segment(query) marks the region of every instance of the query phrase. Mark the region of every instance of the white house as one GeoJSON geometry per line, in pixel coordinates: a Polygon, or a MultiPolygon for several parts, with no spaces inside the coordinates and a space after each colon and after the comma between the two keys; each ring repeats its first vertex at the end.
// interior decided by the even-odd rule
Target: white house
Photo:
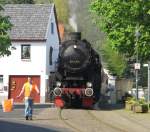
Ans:
{"type": "Polygon", "coordinates": [[[53,4],[47,5],[42,5],[22,4],[24,5],[18,4],[13,4],[11,5],[7,5],[3,8],[5,9],[4,14],[11,17],[10,18],[13,25],[12,29],[10,33],[12,43],[11,52],[11,56],[5,56],[0,58],[0,101],[4,99],[10,98],[14,98],[15,102],[22,102],[24,98],[16,99],[16,95],[18,95],[21,89],[23,84],[27,79],[28,76],[31,76],[34,81],[38,86],[40,90],[40,96],[35,94],[35,102],[45,103],[47,90],[49,81],[49,76],[51,72],[55,70],[55,64],[57,60],[59,49],[59,35],[57,23],[55,7],[53,4]]]}

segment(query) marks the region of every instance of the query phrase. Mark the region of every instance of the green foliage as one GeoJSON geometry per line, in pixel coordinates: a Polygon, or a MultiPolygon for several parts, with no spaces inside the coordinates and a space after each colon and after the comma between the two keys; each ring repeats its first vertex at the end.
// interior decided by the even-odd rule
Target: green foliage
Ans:
{"type": "Polygon", "coordinates": [[[68,24],[69,13],[68,0],[54,0],[54,1],[56,8],[58,19],[58,21],[64,23],[64,24],[68,24]]]}
{"type": "Polygon", "coordinates": [[[146,98],[141,98],[137,100],[136,99],[135,97],[128,97],[126,101],[126,103],[132,104],[135,105],[146,105],[144,104],[148,105],[145,99],[146,98]]]}
{"type": "Polygon", "coordinates": [[[112,48],[108,42],[108,44],[102,45],[101,50],[103,63],[104,61],[107,65],[107,67],[109,70],[113,75],[117,75],[118,77],[122,77],[126,68],[126,64],[127,66],[124,56],[119,54],[114,50],[112,48]]]}
{"type": "MultiPolygon", "coordinates": [[[[12,54],[11,53],[9,49],[10,45],[11,47],[11,42],[10,38],[8,34],[8,31],[10,31],[12,26],[12,25],[9,20],[9,17],[4,16],[0,15],[0,56],[8,55],[12,54]]],[[[0,6],[0,11],[4,10],[3,9],[1,5],[0,6]]]]}
{"type": "Polygon", "coordinates": [[[146,98],[141,98],[136,102],[139,104],[144,105],[142,104],[147,104],[146,100],[144,99],[146,98]]]}
{"type": "Polygon", "coordinates": [[[56,7],[57,17],[58,17],[58,21],[64,24],[65,25],[69,24],[68,23],[69,15],[69,11],[68,0],[34,0],[36,4],[47,4],[54,3],[56,7]]]}
{"type": "Polygon", "coordinates": [[[133,97],[128,97],[126,101],[126,103],[134,105],[136,103],[136,99],[133,97]]]}
{"type": "Polygon", "coordinates": [[[141,34],[138,41],[138,49],[139,57],[142,61],[147,60],[149,59],[150,55],[150,11],[149,9],[150,5],[150,1],[148,0],[94,0],[91,4],[91,11],[99,17],[96,21],[100,28],[105,32],[109,39],[111,46],[118,51],[118,52],[123,54],[128,57],[134,56],[136,54],[135,35],[136,25],[139,25],[139,30],[141,34]]]}
{"type": "Polygon", "coordinates": [[[10,0],[0,0],[0,4],[12,4],[12,1],[10,0]]]}
{"type": "Polygon", "coordinates": [[[128,97],[125,103],[125,106],[127,110],[132,110],[137,113],[147,113],[148,111],[148,104],[144,98],[142,98],[138,100],[137,101],[134,97],[130,97],[129,99],[128,97]]]}

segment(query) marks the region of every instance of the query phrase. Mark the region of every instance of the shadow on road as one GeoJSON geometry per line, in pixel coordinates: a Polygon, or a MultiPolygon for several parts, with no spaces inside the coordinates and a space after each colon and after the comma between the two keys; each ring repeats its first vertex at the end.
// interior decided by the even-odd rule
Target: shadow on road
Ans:
{"type": "Polygon", "coordinates": [[[94,106],[90,108],[78,107],[80,108],[74,107],[67,107],[62,109],[67,109],[80,110],[98,110],[96,111],[100,110],[103,110],[108,111],[115,110],[124,109],[125,107],[125,105],[123,104],[110,104],[106,103],[108,104],[104,103],[106,104],[100,103],[98,103],[94,105],[94,106]]]}
{"type": "Polygon", "coordinates": [[[17,123],[5,121],[0,121],[0,131],[3,132],[31,132],[29,131],[34,132],[60,132],[52,128],[51,129],[47,128],[43,128],[41,127],[35,126],[24,124],[17,123]]]}
{"type": "Polygon", "coordinates": [[[105,111],[109,110],[107,111],[114,110],[124,109],[124,106],[125,108],[124,104],[99,104],[99,110],[107,110],[105,111]]]}
{"type": "Polygon", "coordinates": [[[46,120],[48,121],[53,120],[58,120],[58,118],[36,118],[32,120],[37,121],[41,121],[39,120],[43,121],[41,120],[45,121],[43,120],[47,121],[46,120]]]}

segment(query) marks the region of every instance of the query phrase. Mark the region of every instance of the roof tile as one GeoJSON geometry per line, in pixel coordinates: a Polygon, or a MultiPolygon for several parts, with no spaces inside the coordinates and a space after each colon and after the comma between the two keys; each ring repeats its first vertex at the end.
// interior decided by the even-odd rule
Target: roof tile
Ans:
{"type": "Polygon", "coordinates": [[[10,16],[11,19],[9,20],[11,21],[13,25],[12,29],[10,33],[11,39],[20,40],[42,40],[46,39],[46,34],[47,30],[48,22],[50,15],[52,7],[52,5],[42,5],[24,4],[8,4],[10,5],[5,5],[4,9],[5,9],[4,13],[6,16],[10,16]]]}

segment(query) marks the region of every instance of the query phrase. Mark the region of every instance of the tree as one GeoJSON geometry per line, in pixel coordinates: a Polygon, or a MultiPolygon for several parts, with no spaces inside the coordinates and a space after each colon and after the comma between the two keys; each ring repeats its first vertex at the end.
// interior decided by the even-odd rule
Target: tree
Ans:
{"type": "MultiPolygon", "coordinates": [[[[9,49],[10,45],[11,47],[11,41],[9,35],[9,33],[8,33],[11,29],[12,25],[10,21],[9,22],[9,17],[7,16],[3,16],[1,13],[0,18],[0,56],[2,56],[7,55],[7,56],[11,54],[10,50],[9,49]]],[[[0,11],[2,12],[3,9],[1,5],[0,6],[0,11]]]]}
{"type": "Polygon", "coordinates": [[[119,54],[114,50],[112,48],[110,44],[111,43],[106,43],[108,44],[103,44],[100,49],[102,57],[102,61],[106,63],[102,64],[108,69],[109,69],[110,73],[114,75],[117,75],[118,77],[122,77],[125,73],[127,63],[126,62],[124,56],[119,54]],[[105,61],[106,59],[107,61],[107,62],[105,61]]]}
{"type": "Polygon", "coordinates": [[[139,57],[141,61],[145,61],[149,59],[150,57],[150,13],[149,9],[150,5],[150,1],[148,0],[94,0],[91,4],[91,10],[94,14],[95,15],[96,14],[98,18],[96,21],[97,24],[106,34],[113,49],[117,50],[119,53],[123,54],[127,57],[134,57],[138,50],[139,57]],[[137,27],[138,26],[141,35],[138,40],[138,45],[135,44],[135,31],[137,27]]]}
{"type": "Polygon", "coordinates": [[[11,4],[13,2],[10,0],[0,0],[0,4],[11,4]]]}
{"type": "Polygon", "coordinates": [[[54,0],[54,2],[56,6],[58,18],[58,21],[64,23],[64,24],[68,24],[69,13],[68,4],[68,0],[54,0]]]}

